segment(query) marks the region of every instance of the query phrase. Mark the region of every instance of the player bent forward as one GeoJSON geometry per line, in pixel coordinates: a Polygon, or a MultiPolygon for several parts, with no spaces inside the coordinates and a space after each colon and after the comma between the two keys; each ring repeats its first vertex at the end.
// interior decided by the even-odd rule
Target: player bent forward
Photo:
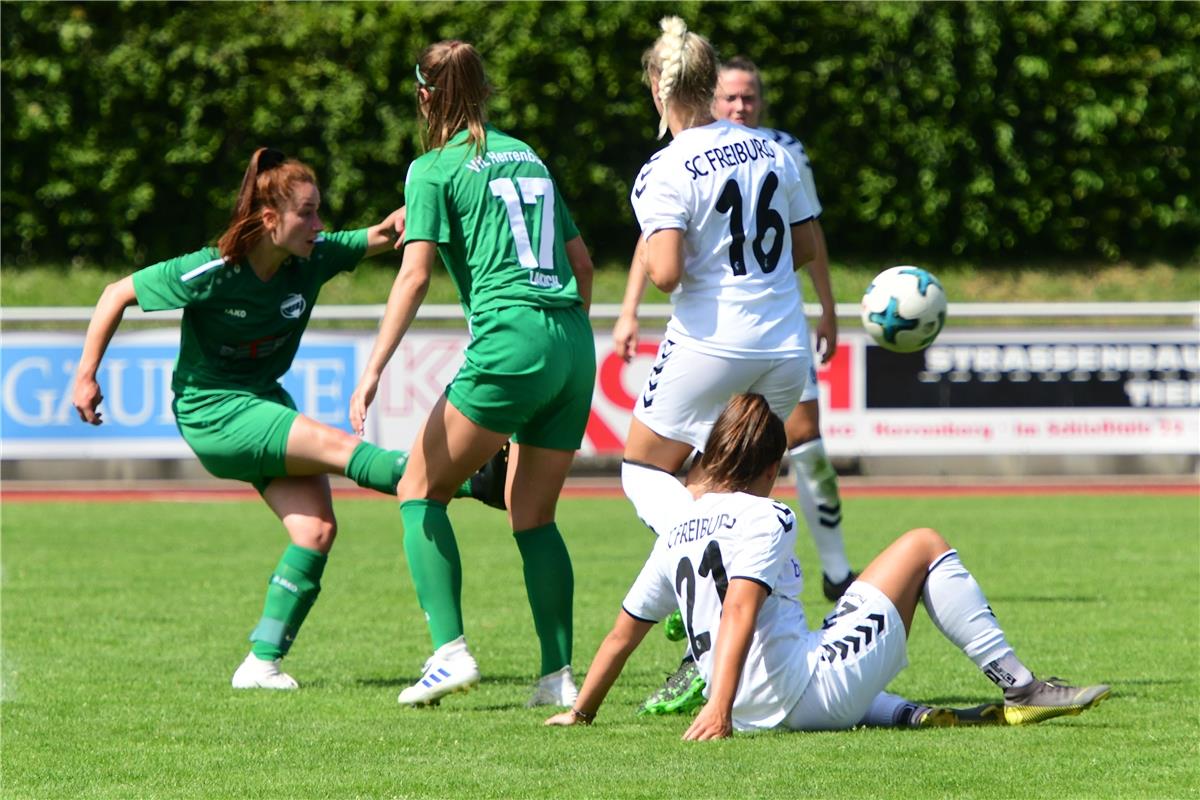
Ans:
{"type": "Polygon", "coordinates": [[[1035,678],[1013,651],[975,580],[943,537],[929,527],[908,531],[875,558],[843,596],[820,630],[809,632],[799,596],[800,568],[794,557],[796,525],[792,510],[769,499],[787,443],[783,424],[759,394],[736,395],[717,420],[703,453],[701,482],[682,488],[670,474],[647,469],[643,480],[661,483],[654,505],[639,505],[637,512],[659,535],[651,554],[624,601],[615,624],[599,648],[574,707],[547,720],[546,725],[590,724],[626,661],[653,625],[677,607],[681,610],[692,649],[708,687],[708,701],[682,737],[697,740],[727,737],[735,729],[829,730],[850,728],[863,719],[881,692],[906,664],[906,639],[918,601],[923,600],[935,626],[1003,690],[1003,701],[981,715],[1013,726],[1081,712],[1109,697],[1109,686],[1074,687],[1035,678]]]}

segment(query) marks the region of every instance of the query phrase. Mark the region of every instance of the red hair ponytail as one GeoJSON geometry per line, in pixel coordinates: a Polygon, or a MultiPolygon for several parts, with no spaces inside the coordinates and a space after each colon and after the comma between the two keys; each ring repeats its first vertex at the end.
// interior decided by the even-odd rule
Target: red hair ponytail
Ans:
{"type": "Polygon", "coordinates": [[[218,250],[228,263],[240,262],[265,233],[261,211],[266,207],[281,212],[286,209],[296,184],[307,183],[316,184],[315,174],[310,167],[297,160],[285,158],[283,153],[272,148],[260,147],[252,155],[244,175],[230,223],[218,241],[218,250]]]}

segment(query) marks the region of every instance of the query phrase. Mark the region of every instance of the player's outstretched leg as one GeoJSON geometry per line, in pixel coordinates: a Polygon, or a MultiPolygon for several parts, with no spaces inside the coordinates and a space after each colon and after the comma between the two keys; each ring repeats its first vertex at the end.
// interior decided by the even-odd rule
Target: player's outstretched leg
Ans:
{"type": "Polygon", "coordinates": [[[856,578],[847,558],[841,527],[842,515],[837,475],[825,452],[822,439],[818,437],[790,449],[788,455],[796,475],[795,484],[798,502],[818,552],[823,571],[823,594],[831,601],[836,601],[856,578]]]}
{"type": "MultiPolygon", "coordinates": [[[[396,486],[406,470],[409,457],[407,453],[397,450],[385,450],[367,442],[360,442],[353,451],[345,467],[344,474],[360,486],[391,495],[396,495],[396,486]]],[[[453,495],[457,498],[472,498],[492,507],[502,510],[506,509],[505,498],[505,487],[509,445],[507,444],[499,451],[472,476],[461,484],[453,495]]]]}
{"type": "MultiPolygon", "coordinates": [[[[929,616],[941,632],[964,652],[1004,693],[1003,718],[1010,725],[1030,724],[1065,715],[1076,715],[1095,706],[1111,694],[1108,685],[1070,686],[1056,679],[1039,680],[1015,655],[974,577],[962,564],[956,551],[947,547],[929,566],[922,594],[929,616]]],[[[925,529],[911,532],[905,536],[924,536],[937,550],[946,544],[936,532],[925,529]]],[[[990,717],[995,712],[983,712],[990,717]]]]}

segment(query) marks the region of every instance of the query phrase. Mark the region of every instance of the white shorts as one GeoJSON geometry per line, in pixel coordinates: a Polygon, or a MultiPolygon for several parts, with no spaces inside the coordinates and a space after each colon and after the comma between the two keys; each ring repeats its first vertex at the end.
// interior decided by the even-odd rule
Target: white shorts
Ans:
{"type": "Polygon", "coordinates": [[[809,371],[809,376],[798,402],[802,403],[819,400],[820,388],[815,365],[810,358],[809,371]]]}
{"type": "Polygon", "coordinates": [[[686,443],[701,451],[717,418],[734,394],[753,391],[764,396],[773,412],[785,421],[799,401],[811,371],[811,359],[808,353],[771,358],[733,359],[692,351],[667,338],[663,340],[642,392],[635,404],[633,415],[654,432],[668,439],[686,443]]]}
{"type": "Polygon", "coordinates": [[[856,580],[844,594],[825,622],[821,635],[822,654],[800,699],[780,725],[785,728],[809,731],[847,729],[860,722],[875,698],[907,664],[906,632],[899,614],[891,600],[874,585],[856,580]]]}

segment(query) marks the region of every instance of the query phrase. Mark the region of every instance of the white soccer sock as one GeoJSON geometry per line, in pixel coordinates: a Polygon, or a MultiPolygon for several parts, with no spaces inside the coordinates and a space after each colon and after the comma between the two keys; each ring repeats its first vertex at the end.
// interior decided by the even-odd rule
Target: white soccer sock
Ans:
{"type": "Polygon", "coordinates": [[[851,568],[846,554],[841,528],[841,507],[836,473],[828,459],[821,438],[816,438],[787,451],[796,473],[796,491],[799,504],[818,552],[824,574],[834,583],[840,583],[849,575],[851,568]]]}
{"type": "Polygon", "coordinates": [[[880,692],[874,699],[866,714],[859,724],[874,727],[895,727],[911,725],[914,715],[929,708],[888,692],[880,692]]]}
{"type": "Polygon", "coordinates": [[[1003,688],[1022,686],[1034,680],[1032,674],[1015,655],[974,577],[961,563],[956,550],[952,549],[938,557],[930,567],[923,591],[923,599],[929,616],[939,630],[958,647],[995,683],[1003,688]]]}

